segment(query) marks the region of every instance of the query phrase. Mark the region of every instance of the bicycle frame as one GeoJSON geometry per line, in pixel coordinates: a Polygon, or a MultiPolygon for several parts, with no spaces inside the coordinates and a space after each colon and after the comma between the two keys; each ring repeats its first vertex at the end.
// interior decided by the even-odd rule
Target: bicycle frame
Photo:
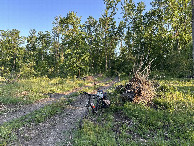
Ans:
{"type": "Polygon", "coordinates": [[[93,115],[94,113],[98,113],[96,112],[104,106],[102,106],[103,104],[103,98],[102,98],[98,95],[93,94],[89,94],[85,92],[83,93],[88,96],[88,101],[86,106],[89,112],[91,107],[93,115]],[[94,99],[95,103],[94,103],[90,100],[94,99]]]}

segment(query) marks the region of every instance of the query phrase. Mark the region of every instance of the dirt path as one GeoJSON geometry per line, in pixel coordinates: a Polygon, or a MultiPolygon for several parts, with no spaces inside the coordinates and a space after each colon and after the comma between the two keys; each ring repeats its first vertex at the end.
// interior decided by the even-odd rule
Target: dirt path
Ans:
{"type": "Polygon", "coordinates": [[[4,123],[5,122],[7,122],[20,117],[30,113],[45,106],[45,105],[53,103],[54,99],[50,99],[48,100],[48,99],[43,102],[35,103],[36,104],[25,105],[21,107],[17,107],[13,109],[10,111],[4,113],[0,115],[0,125],[4,123]]]}
{"type": "Polygon", "coordinates": [[[55,116],[43,123],[39,123],[38,125],[33,125],[33,124],[28,127],[24,127],[19,130],[17,134],[18,135],[18,139],[17,143],[13,143],[12,145],[19,145],[38,146],[38,145],[45,146],[52,146],[57,144],[61,145],[62,143],[60,142],[65,142],[65,139],[69,139],[69,132],[76,127],[77,124],[83,116],[85,116],[86,111],[86,107],[85,107],[87,98],[86,100],[81,96],[79,96],[75,102],[70,106],[69,106],[65,109],[61,115],[57,115],[55,116]]]}
{"type": "MultiPolygon", "coordinates": [[[[23,145],[34,146],[43,145],[48,146],[59,145],[63,145],[66,140],[66,139],[70,139],[71,134],[69,135],[73,129],[75,129],[78,122],[84,117],[86,113],[86,109],[85,104],[86,106],[87,99],[85,99],[85,96],[78,96],[75,101],[62,112],[62,114],[58,115],[55,116],[42,123],[36,124],[38,125],[32,124],[29,126],[24,127],[20,128],[17,132],[18,141],[10,145],[23,145]]],[[[47,100],[33,105],[29,105],[13,113],[14,114],[2,115],[1,114],[0,119],[5,118],[2,120],[0,120],[0,124],[7,121],[11,120],[15,118],[18,118],[44,106],[47,104],[51,104],[52,103],[64,95],[59,94],[55,94],[56,98],[50,98],[47,102],[47,100]]],[[[99,87],[99,89],[101,89],[105,91],[113,85],[117,80],[115,80],[109,83],[108,83],[104,86],[99,87]]]]}
{"type": "Polygon", "coordinates": [[[21,118],[20,117],[28,114],[45,106],[49,104],[51,104],[61,98],[72,94],[73,93],[78,91],[84,88],[85,86],[78,89],[75,89],[70,92],[66,92],[66,94],[64,91],[63,95],[61,92],[61,94],[57,93],[53,94],[49,94],[50,97],[48,98],[43,99],[33,104],[26,105],[20,106],[16,106],[11,108],[6,112],[0,115],[0,125],[4,123],[5,122],[7,122],[17,118],[21,118]]]}

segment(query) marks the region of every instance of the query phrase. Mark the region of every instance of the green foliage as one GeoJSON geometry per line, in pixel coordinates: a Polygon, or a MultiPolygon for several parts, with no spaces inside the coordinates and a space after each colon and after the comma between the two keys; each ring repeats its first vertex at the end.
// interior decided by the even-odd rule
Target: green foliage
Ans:
{"type": "Polygon", "coordinates": [[[189,75],[192,75],[192,47],[192,43],[189,43],[186,47],[178,51],[172,51],[170,57],[169,55],[166,59],[166,67],[168,68],[168,72],[166,74],[170,76],[171,74],[171,76],[180,77],[185,77],[189,75]]]}
{"type": "Polygon", "coordinates": [[[25,48],[20,46],[24,43],[24,37],[22,37],[18,34],[20,34],[20,31],[13,29],[14,30],[0,31],[0,57],[1,55],[0,63],[1,69],[0,67],[1,75],[6,74],[8,74],[12,72],[19,72],[19,70],[23,61],[22,59],[24,54],[24,50],[25,48]]]}
{"type": "Polygon", "coordinates": [[[1,76],[8,77],[11,73],[24,78],[45,76],[52,77],[78,77],[90,74],[104,73],[109,76],[121,74],[128,75],[132,70],[134,63],[140,64],[140,56],[144,56],[143,62],[154,58],[152,70],[165,73],[167,76],[184,77],[192,74],[192,70],[191,23],[191,1],[187,0],[153,0],[151,9],[147,10],[146,5],[142,2],[136,3],[131,0],[104,0],[105,9],[101,17],[97,20],[90,15],[85,23],[81,23],[81,18],[74,12],[70,12],[65,16],[61,16],[55,17],[52,31],[38,32],[34,29],[29,31],[29,36],[25,37],[20,36],[20,32],[14,29],[5,31],[3,30],[0,31],[0,67],[1,76]],[[119,12],[120,14],[121,19],[117,19],[119,12]]]}

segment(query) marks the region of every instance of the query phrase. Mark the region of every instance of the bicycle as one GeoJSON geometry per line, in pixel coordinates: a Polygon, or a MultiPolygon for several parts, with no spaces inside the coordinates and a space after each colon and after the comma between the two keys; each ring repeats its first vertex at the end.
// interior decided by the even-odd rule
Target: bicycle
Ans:
{"type": "Polygon", "coordinates": [[[98,89],[97,94],[90,94],[86,92],[83,93],[85,94],[83,95],[88,96],[88,100],[86,105],[88,112],[94,114],[98,112],[98,110],[102,109],[103,108],[109,107],[110,106],[110,102],[107,98],[106,92],[105,94],[102,90],[99,90],[98,89]]]}

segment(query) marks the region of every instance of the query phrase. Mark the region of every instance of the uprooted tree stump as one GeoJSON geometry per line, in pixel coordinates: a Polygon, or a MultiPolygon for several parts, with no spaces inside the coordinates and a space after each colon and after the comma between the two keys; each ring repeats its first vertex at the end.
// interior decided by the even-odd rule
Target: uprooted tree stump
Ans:
{"type": "Polygon", "coordinates": [[[152,101],[155,95],[155,89],[151,82],[152,81],[147,80],[145,76],[142,76],[138,74],[134,74],[136,75],[125,85],[126,86],[120,85],[116,87],[116,91],[120,93],[123,102],[130,101],[139,104],[151,105],[152,103],[152,101]]]}
{"type": "Polygon", "coordinates": [[[125,85],[126,86],[120,85],[116,87],[116,91],[121,94],[121,97],[124,102],[129,101],[139,104],[142,103],[140,104],[148,105],[148,106],[152,105],[152,101],[155,96],[155,90],[154,86],[150,80],[148,80],[148,77],[150,73],[151,62],[149,62],[147,66],[143,69],[143,63],[141,63],[139,69],[135,71],[133,78],[128,81],[130,82],[125,85]],[[140,71],[141,70],[143,71],[140,71]]]}
{"type": "Polygon", "coordinates": [[[132,88],[134,88],[136,92],[134,93],[136,93],[135,97],[133,101],[134,102],[140,104],[138,103],[143,103],[147,105],[150,105],[151,104],[153,99],[155,95],[155,89],[151,82],[152,81],[147,80],[144,76],[140,76],[139,74],[136,74],[134,78],[132,78],[132,88]],[[134,79],[135,77],[135,81],[134,79]]]}

